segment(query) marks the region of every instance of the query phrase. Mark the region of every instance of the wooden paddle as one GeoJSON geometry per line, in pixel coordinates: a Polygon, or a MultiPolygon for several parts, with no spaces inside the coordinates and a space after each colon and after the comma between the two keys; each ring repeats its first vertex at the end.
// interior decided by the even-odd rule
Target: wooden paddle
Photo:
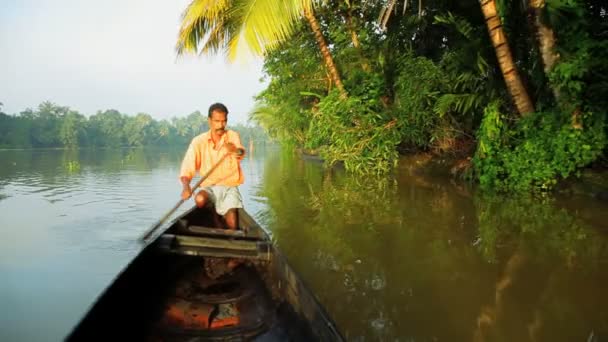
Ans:
{"type": "MultiPolygon", "coordinates": [[[[170,210],[156,223],[147,231],[144,233],[140,239],[140,241],[144,242],[161,226],[165,223],[165,222],[186,200],[182,199],[170,210]]],[[[223,155],[217,163],[211,167],[211,169],[204,174],[191,189],[191,193],[192,192],[201,185],[204,180],[209,177],[214,170],[231,154],[228,152],[223,155]]],[[[239,148],[235,153],[240,156],[244,154],[244,150],[239,148]]]]}

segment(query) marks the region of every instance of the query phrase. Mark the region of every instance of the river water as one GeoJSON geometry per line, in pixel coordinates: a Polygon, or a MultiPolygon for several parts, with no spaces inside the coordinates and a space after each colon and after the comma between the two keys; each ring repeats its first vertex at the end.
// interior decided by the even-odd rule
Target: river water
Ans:
{"type": "MultiPolygon", "coordinates": [[[[247,209],[268,231],[294,267],[332,315],[349,341],[605,341],[608,333],[608,204],[585,197],[558,198],[518,198],[481,194],[461,184],[413,173],[404,161],[391,177],[360,178],[347,175],[339,168],[324,170],[320,164],[274,148],[259,147],[242,162],[247,182],[240,188],[247,209]]],[[[142,248],[137,239],[179,200],[178,169],[183,150],[62,150],[0,151],[0,341],[59,341],[65,337],[107,285],[142,248]]]]}

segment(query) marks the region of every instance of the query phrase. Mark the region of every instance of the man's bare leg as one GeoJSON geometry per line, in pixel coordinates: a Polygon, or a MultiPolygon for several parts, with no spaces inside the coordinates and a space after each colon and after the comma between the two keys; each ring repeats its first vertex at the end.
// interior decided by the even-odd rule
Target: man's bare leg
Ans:
{"type": "Polygon", "coordinates": [[[233,230],[237,230],[238,228],[238,209],[234,208],[228,210],[228,211],[224,216],[224,218],[227,228],[233,230]]]}
{"type": "MultiPolygon", "coordinates": [[[[209,195],[206,191],[202,190],[198,192],[198,193],[195,197],[195,201],[196,205],[198,208],[202,208],[208,203],[209,199],[209,195]]],[[[222,228],[224,228],[224,225],[222,224],[218,215],[214,213],[212,216],[215,227],[222,228]]]]}
{"type": "MultiPolygon", "coordinates": [[[[228,211],[224,216],[224,220],[228,229],[234,230],[238,230],[238,209],[234,208],[228,210],[228,211]]],[[[232,258],[228,260],[227,265],[228,269],[232,270],[244,262],[242,259],[232,258]]]]}

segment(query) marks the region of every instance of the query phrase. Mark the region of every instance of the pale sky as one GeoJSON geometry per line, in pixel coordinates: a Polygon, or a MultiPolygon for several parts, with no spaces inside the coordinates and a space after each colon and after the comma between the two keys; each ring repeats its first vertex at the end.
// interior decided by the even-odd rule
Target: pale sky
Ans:
{"type": "Polygon", "coordinates": [[[222,55],[214,58],[193,56],[176,58],[174,50],[181,12],[188,6],[189,0],[0,0],[0,98],[5,113],[15,114],[29,107],[33,108],[47,100],[63,106],[68,106],[86,115],[94,114],[97,110],[114,109],[131,116],[144,111],[156,119],[184,116],[196,110],[204,114],[212,102],[223,102],[230,109],[230,122],[245,122],[254,102],[252,97],[265,87],[260,83],[262,63],[261,59],[250,59],[236,64],[228,64],[222,55]]]}

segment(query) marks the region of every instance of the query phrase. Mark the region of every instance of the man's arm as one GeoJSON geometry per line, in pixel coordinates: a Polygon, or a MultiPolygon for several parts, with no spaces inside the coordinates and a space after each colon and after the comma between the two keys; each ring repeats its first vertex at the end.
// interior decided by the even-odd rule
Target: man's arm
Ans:
{"type": "Polygon", "coordinates": [[[239,134],[235,131],[231,131],[230,142],[226,144],[228,149],[228,152],[236,154],[235,155],[236,159],[240,161],[244,158],[246,153],[245,149],[241,143],[239,134]]]}
{"type": "Polygon", "coordinates": [[[197,152],[194,139],[190,144],[182,162],[180,172],[180,181],[182,184],[182,192],[181,197],[185,200],[189,198],[192,194],[190,183],[195,174],[200,167],[200,159],[197,152]]]}

